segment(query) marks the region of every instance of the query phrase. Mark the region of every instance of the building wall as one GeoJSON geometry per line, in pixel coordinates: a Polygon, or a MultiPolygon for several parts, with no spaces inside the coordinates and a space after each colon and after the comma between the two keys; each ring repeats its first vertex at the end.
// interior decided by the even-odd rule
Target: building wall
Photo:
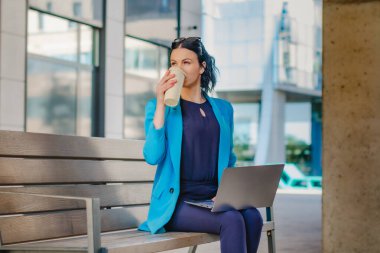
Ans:
{"type": "Polygon", "coordinates": [[[105,1],[106,5],[105,26],[105,101],[105,137],[114,138],[123,138],[124,126],[123,122],[124,118],[124,99],[124,41],[125,37],[124,6],[124,0],[115,0],[111,1],[105,1]]]}
{"type": "Polygon", "coordinates": [[[25,100],[26,74],[26,23],[27,1],[23,0],[16,1],[12,0],[0,0],[0,7],[1,12],[0,17],[0,129],[9,130],[24,131],[25,127],[25,100]]]}

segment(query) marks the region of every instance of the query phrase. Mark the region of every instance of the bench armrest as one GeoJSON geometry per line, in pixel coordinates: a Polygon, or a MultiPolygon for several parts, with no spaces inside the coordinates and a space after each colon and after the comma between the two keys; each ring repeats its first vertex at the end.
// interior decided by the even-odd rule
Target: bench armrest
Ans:
{"type": "MultiPolygon", "coordinates": [[[[90,198],[70,196],[57,195],[37,194],[33,193],[17,192],[9,192],[0,190],[0,194],[14,194],[34,196],[41,197],[52,198],[63,199],[78,200],[86,202],[86,213],[87,225],[88,247],[88,252],[92,253],[97,252],[101,249],[101,240],[100,235],[101,231],[100,214],[100,202],[99,198],[90,198]]],[[[0,239],[0,248],[1,246],[1,237],[0,239]]]]}

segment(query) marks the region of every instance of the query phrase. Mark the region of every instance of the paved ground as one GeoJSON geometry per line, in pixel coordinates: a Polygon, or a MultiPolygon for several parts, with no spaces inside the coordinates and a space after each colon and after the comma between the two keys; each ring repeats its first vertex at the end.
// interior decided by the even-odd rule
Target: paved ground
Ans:
{"type": "MultiPolygon", "coordinates": [[[[274,213],[276,224],[276,244],[277,252],[282,253],[296,253],[300,252],[305,253],[321,253],[321,193],[311,193],[301,192],[297,192],[278,192],[275,200],[274,209],[274,213]]],[[[197,253],[216,253],[220,252],[220,247],[219,242],[202,245],[198,247],[197,253]]],[[[266,236],[263,232],[258,253],[268,252],[266,236]]],[[[187,252],[187,249],[178,249],[180,250],[165,251],[168,253],[183,253],[187,252]]]]}

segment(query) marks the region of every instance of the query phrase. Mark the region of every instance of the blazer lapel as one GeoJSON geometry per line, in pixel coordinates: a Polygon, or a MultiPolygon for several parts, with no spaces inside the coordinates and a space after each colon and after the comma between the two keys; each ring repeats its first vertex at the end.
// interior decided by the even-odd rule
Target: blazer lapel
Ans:
{"type": "Polygon", "coordinates": [[[168,123],[167,128],[168,146],[175,173],[176,173],[178,178],[179,178],[180,170],[181,148],[182,144],[182,136],[183,126],[181,108],[179,104],[175,107],[171,108],[169,108],[168,118],[167,119],[168,123]]]}

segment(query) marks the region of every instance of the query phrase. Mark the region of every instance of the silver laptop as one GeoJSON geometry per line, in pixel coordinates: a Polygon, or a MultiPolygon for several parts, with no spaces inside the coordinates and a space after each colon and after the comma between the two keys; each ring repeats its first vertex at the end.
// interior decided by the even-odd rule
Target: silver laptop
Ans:
{"type": "Polygon", "coordinates": [[[273,164],[271,165],[250,166],[229,168],[225,169],[216,195],[215,202],[211,200],[186,200],[185,202],[189,204],[211,209],[212,212],[216,212],[232,210],[240,210],[252,207],[256,207],[256,208],[272,206],[284,166],[284,164],[273,164]]]}

